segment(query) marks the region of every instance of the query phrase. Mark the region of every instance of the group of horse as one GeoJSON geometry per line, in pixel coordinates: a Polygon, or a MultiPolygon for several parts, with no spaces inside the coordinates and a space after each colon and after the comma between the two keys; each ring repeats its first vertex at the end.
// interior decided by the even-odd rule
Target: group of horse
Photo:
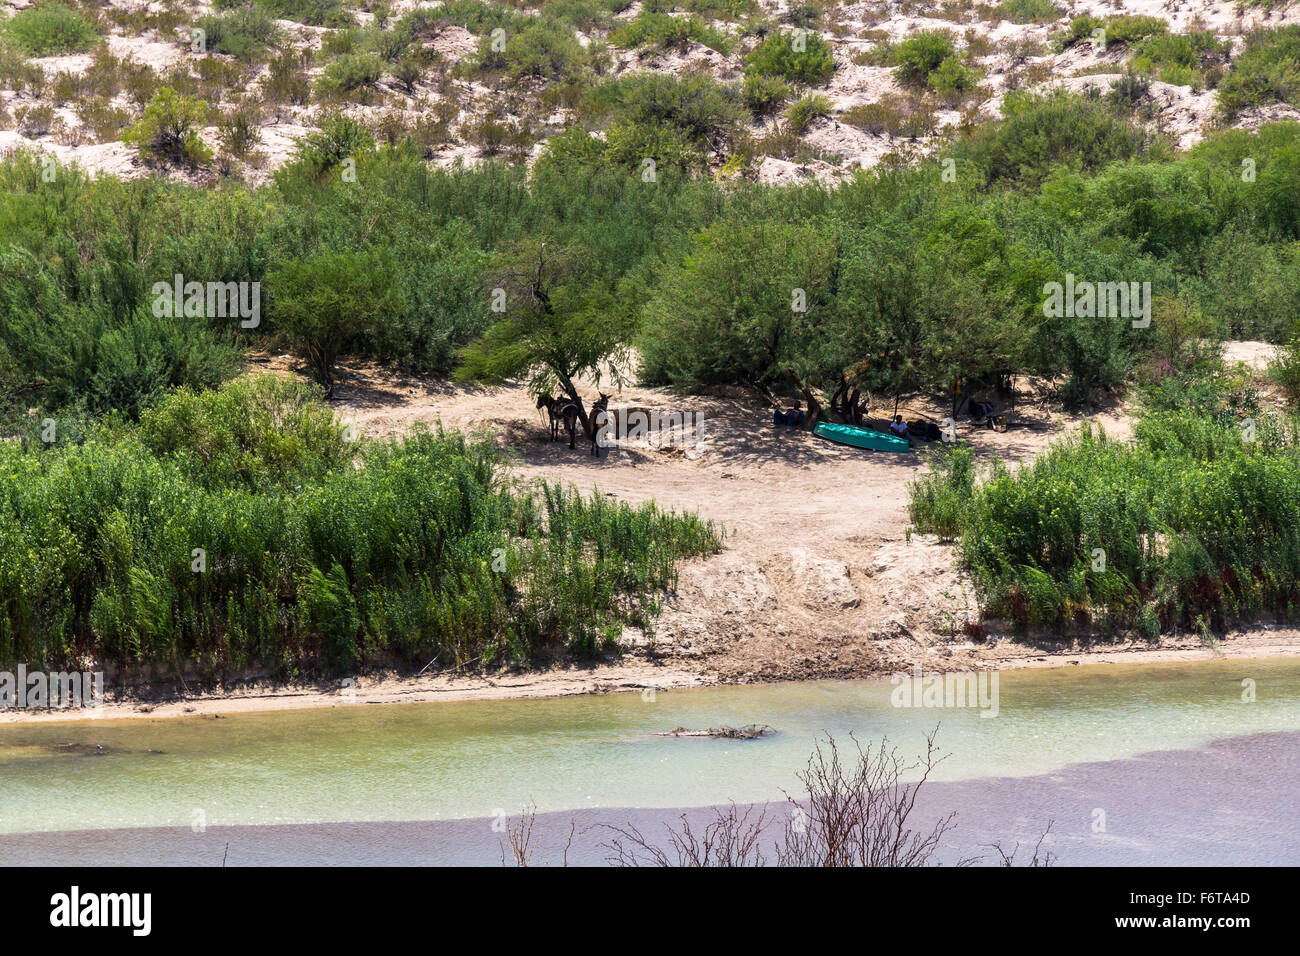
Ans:
{"type": "MultiPolygon", "coordinates": [[[[575,437],[581,416],[581,399],[574,399],[564,395],[557,396],[539,395],[536,406],[538,410],[546,409],[549,419],[551,443],[559,440],[559,430],[562,425],[567,430],[570,450],[575,448],[575,437]]],[[[600,393],[600,398],[593,403],[585,434],[591,441],[591,456],[599,456],[600,437],[609,420],[607,408],[611,395],[600,393]]]]}

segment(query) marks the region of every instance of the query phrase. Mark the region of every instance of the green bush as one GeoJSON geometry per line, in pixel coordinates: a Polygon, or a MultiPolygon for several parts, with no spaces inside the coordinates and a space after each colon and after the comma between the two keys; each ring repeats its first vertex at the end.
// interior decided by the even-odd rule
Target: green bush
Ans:
{"type": "Polygon", "coordinates": [[[744,104],[756,118],[761,118],[778,110],[791,96],[791,87],[786,81],[776,77],[769,77],[756,74],[749,74],[744,77],[741,84],[741,98],[744,104]]]}
{"type": "Polygon", "coordinates": [[[1300,609],[1300,478],[1293,427],[1262,419],[1253,439],[1235,418],[1200,417],[1182,411],[1148,415],[1139,425],[1136,447],[1084,431],[1080,437],[1058,443],[1014,474],[999,467],[969,495],[956,466],[942,467],[913,487],[913,518],[919,530],[950,534],[959,526],[960,556],[972,573],[986,614],[1010,618],[1024,627],[1129,626],[1145,631],[1192,625],[1200,616],[1219,628],[1267,613],[1293,614],[1300,609]],[[966,496],[965,506],[954,512],[953,500],[966,496]]]}
{"type": "Polygon", "coordinates": [[[791,81],[814,85],[825,83],[834,73],[833,57],[829,46],[819,34],[806,32],[798,35],[801,39],[803,50],[796,50],[796,33],[770,33],[764,40],[746,59],[745,74],[784,78],[791,81]]]}
{"type": "Polygon", "coordinates": [[[43,70],[36,64],[29,61],[22,51],[2,33],[0,33],[0,84],[16,92],[20,92],[41,88],[45,82],[43,70]]]}
{"type": "Polygon", "coordinates": [[[804,133],[814,120],[831,115],[834,105],[828,97],[819,94],[809,93],[791,105],[787,111],[787,119],[791,129],[800,134],[804,133]]]}
{"type": "Polygon", "coordinates": [[[327,65],[317,82],[317,90],[323,94],[339,96],[376,84],[383,74],[383,62],[379,57],[373,54],[352,53],[343,55],[327,65]]]}
{"type": "Polygon", "coordinates": [[[1040,94],[1012,91],[1004,100],[1002,123],[980,127],[960,147],[960,154],[982,166],[991,180],[1039,183],[1057,169],[1095,171],[1114,161],[1141,156],[1148,148],[1145,132],[1125,119],[1114,114],[1106,104],[1063,91],[1040,94]]]}
{"type": "Polygon", "coordinates": [[[170,87],[162,87],[153,96],[145,108],[141,118],[124,133],[123,140],[129,145],[136,147],[142,156],[167,162],[195,165],[201,165],[211,161],[213,151],[199,137],[197,129],[205,124],[209,109],[207,103],[177,91],[170,87]]]}
{"type": "Polygon", "coordinates": [[[730,53],[731,43],[727,36],[696,17],[674,17],[664,13],[656,13],[643,10],[637,17],[611,32],[608,39],[611,43],[630,49],[640,48],[685,50],[691,40],[725,54],[730,53]]]}
{"type": "Polygon", "coordinates": [[[1218,85],[1219,108],[1225,118],[1232,120],[1243,110],[1278,103],[1300,104],[1300,25],[1293,25],[1271,30],[1259,30],[1247,36],[1244,49],[1231,63],[1230,69],[1218,85]]]}
{"type": "Polygon", "coordinates": [[[278,38],[279,30],[271,16],[262,8],[254,6],[243,6],[202,17],[197,21],[198,28],[204,30],[207,48],[212,51],[232,56],[242,60],[249,60],[263,53],[278,38]]]}
{"type": "Polygon", "coordinates": [[[56,0],[28,7],[14,15],[4,26],[4,31],[29,55],[39,57],[69,54],[88,50],[97,40],[96,28],[81,13],[56,0]]]}
{"type": "Polygon", "coordinates": [[[1015,23],[1042,23],[1054,21],[1061,16],[1062,10],[1051,0],[1001,0],[994,9],[998,16],[1015,23]]]}
{"type": "Polygon", "coordinates": [[[931,30],[921,32],[899,43],[893,48],[892,57],[896,66],[894,74],[900,84],[916,87],[926,85],[930,76],[943,63],[956,55],[955,43],[946,30],[931,30]]]}
{"type": "Polygon", "coordinates": [[[31,449],[0,442],[0,666],[23,662],[59,667],[83,658],[131,669],[196,665],[212,677],[233,676],[252,666],[284,676],[399,664],[523,664],[543,653],[565,650],[587,655],[615,641],[624,624],[649,627],[658,609],[658,594],[674,585],[677,560],[718,549],[715,531],[691,515],[664,514],[651,503],[634,507],[548,485],[532,488],[507,480],[495,450],[454,433],[419,431],[393,442],[347,442],[343,428],[299,386],[265,382],[265,377],[214,393],[176,393],[155,407],[141,428],[100,429],[89,441],[31,449]]]}
{"type": "MultiPolygon", "coordinates": [[[[257,4],[276,19],[283,19],[314,26],[334,28],[343,28],[355,25],[355,19],[343,0],[254,0],[257,4]]],[[[214,7],[219,10],[242,6],[248,0],[215,0],[214,7]]]]}
{"type": "Polygon", "coordinates": [[[1117,43],[1133,45],[1137,41],[1168,32],[1168,23],[1157,17],[1138,15],[1132,15],[1115,18],[1107,21],[1105,28],[1106,44],[1117,43]]]}

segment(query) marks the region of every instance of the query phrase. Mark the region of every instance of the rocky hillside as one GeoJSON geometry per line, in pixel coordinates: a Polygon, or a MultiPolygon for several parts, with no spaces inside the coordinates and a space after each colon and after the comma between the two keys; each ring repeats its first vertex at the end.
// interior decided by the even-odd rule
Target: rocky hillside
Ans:
{"type": "Polygon", "coordinates": [[[219,0],[213,7],[172,0],[7,1],[0,8],[0,154],[27,147],[88,168],[129,177],[159,171],[196,181],[263,180],[297,151],[303,138],[323,128],[331,132],[316,148],[338,148],[367,133],[379,142],[407,142],[437,165],[490,157],[529,164],[567,127],[578,126],[600,137],[633,166],[671,162],[707,173],[776,183],[812,176],[831,179],[920,152],[935,153],[953,134],[1003,113],[1008,95],[1056,86],[1121,102],[1152,132],[1185,149],[1216,124],[1252,128],[1267,120],[1299,117],[1300,5],[1160,0],[1004,0],[996,6],[971,0],[871,2],[736,0],[518,0],[514,3],[306,0],[219,0]],[[624,107],[636,89],[655,106],[629,121],[624,107]],[[654,129],[657,107],[673,113],[674,132],[654,129]],[[663,87],[636,85],[644,73],[672,79],[663,87]]]}

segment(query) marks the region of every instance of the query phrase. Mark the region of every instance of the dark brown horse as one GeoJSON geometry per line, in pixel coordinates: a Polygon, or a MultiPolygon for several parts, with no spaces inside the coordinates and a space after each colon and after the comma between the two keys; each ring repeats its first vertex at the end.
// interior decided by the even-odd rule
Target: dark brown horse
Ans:
{"type": "Polygon", "coordinates": [[[579,413],[578,405],[566,396],[553,397],[545,395],[539,395],[536,406],[538,410],[545,408],[549,416],[550,434],[550,442],[558,440],[560,427],[562,423],[568,433],[570,450],[575,447],[575,438],[579,413]]]}
{"type": "Polygon", "coordinates": [[[592,451],[593,456],[599,457],[599,444],[602,431],[608,424],[609,420],[607,409],[608,403],[611,396],[601,392],[599,399],[593,404],[589,421],[591,429],[592,451]]]}

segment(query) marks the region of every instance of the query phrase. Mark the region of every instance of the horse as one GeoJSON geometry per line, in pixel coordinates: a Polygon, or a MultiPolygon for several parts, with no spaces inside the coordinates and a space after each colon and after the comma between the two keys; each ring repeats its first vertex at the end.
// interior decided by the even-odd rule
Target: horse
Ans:
{"type": "Polygon", "coordinates": [[[553,397],[546,395],[539,395],[536,406],[539,410],[545,408],[549,416],[550,434],[550,442],[558,441],[560,424],[563,424],[568,433],[570,450],[574,448],[578,416],[578,406],[570,399],[563,396],[553,397]]]}
{"type": "Polygon", "coordinates": [[[593,403],[589,420],[591,428],[592,456],[599,457],[599,444],[601,432],[609,424],[609,416],[607,410],[607,406],[611,396],[601,392],[599,399],[593,403]]]}

